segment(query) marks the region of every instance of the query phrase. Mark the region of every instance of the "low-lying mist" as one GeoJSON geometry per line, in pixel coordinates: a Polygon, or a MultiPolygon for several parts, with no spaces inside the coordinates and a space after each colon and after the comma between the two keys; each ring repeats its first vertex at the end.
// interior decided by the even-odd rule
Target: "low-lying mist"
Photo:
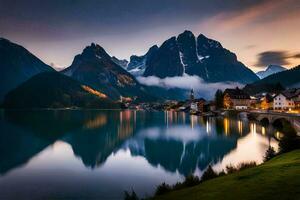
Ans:
{"type": "Polygon", "coordinates": [[[166,88],[166,89],[177,88],[188,90],[189,90],[193,89],[196,95],[196,98],[202,97],[208,99],[212,99],[217,89],[220,89],[224,91],[226,88],[243,87],[243,85],[239,83],[233,82],[224,82],[208,83],[206,82],[198,76],[192,76],[188,75],[184,74],[186,75],[180,76],[163,78],[163,79],[159,78],[155,76],[143,77],[137,77],[138,81],[143,84],[149,86],[156,86],[166,88]]]}

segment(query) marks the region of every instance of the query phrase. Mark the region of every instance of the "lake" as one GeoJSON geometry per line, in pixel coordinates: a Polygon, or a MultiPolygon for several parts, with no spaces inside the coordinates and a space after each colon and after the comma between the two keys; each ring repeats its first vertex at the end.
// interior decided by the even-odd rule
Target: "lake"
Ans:
{"type": "Polygon", "coordinates": [[[165,182],[170,184],[184,180],[185,176],[192,174],[201,175],[208,165],[212,165],[215,170],[220,171],[230,164],[236,164],[246,161],[254,161],[261,163],[266,150],[270,145],[278,149],[278,139],[282,134],[271,126],[263,127],[256,123],[245,119],[221,117],[203,117],[191,116],[185,113],[167,112],[123,111],[75,110],[52,110],[47,111],[0,111],[0,199],[108,199],[122,199],[125,190],[133,189],[141,196],[148,196],[152,195],[157,185],[165,182]]]}

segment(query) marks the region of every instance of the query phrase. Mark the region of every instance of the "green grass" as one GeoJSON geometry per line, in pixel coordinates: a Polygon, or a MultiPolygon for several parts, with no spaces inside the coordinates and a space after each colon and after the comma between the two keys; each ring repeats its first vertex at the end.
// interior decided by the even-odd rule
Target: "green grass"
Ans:
{"type": "Polygon", "coordinates": [[[280,155],[265,163],[256,167],[248,169],[228,175],[210,180],[197,186],[172,192],[164,195],[155,197],[156,200],[177,200],[175,199],[183,200],[187,199],[188,200],[236,200],[234,199],[245,200],[300,200],[300,149],[292,152],[280,155]]]}

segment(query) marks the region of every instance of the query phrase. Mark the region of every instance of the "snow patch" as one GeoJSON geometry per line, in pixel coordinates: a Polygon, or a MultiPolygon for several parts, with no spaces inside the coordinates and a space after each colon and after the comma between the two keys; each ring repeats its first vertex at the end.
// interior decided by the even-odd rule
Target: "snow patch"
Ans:
{"type": "Polygon", "coordinates": [[[180,61],[183,67],[183,74],[187,74],[185,72],[186,70],[185,69],[187,65],[188,64],[184,64],[183,59],[184,59],[183,56],[184,56],[182,52],[179,51],[179,53],[180,61]]]}

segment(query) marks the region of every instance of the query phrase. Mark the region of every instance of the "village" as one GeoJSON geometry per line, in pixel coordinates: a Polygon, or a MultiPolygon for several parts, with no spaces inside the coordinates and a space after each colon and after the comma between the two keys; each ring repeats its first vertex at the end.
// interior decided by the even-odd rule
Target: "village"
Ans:
{"type": "Polygon", "coordinates": [[[248,94],[243,90],[237,87],[235,88],[228,88],[223,91],[219,90],[217,91],[213,100],[207,100],[203,98],[197,98],[192,88],[189,95],[185,101],[180,101],[170,100],[163,103],[144,103],[136,104],[128,103],[126,107],[129,109],[138,110],[161,110],[183,112],[187,112],[193,115],[211,116],[216,115],[225,110],[235,110],[239,111],[244,110],[268,111],[290,113],[300,113],[300,88],[290,89],[286,90],[276,93],[263,93],[252,96],[248,94]]]}

